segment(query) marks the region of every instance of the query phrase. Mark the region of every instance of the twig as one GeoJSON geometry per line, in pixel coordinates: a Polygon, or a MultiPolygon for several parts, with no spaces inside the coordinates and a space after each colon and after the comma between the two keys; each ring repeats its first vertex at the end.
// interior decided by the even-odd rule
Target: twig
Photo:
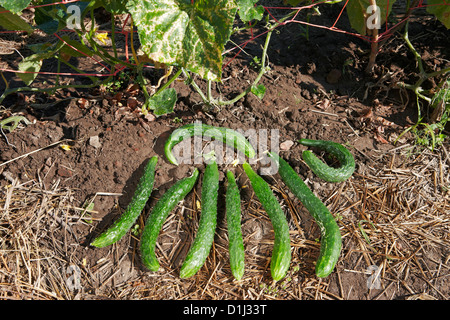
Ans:
{"type": "Polygon", "coordinates": [[[28,156],[30,155],[46,149],[61,143],[69,141],[74,141],[69,139],[68,139],[65,139],[58,141],[50,144],[50,145],[34,150],[30,152],[17,157],[13,159],[7,161],[0,164],[0,168],[1,167],[7,164],[15,161],[28,156]]]}

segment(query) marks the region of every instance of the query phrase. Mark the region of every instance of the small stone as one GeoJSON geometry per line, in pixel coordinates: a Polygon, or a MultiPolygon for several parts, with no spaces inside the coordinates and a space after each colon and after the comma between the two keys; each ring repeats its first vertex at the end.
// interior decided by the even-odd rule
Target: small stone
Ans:
{"type": "Polygon", "coordinates": [[[98,136],[93,136],[89,138],[89,145],[95,148],[100,148],[101,146],[101,144],[98,136]]]}
{"type": "Polygon", "coordinates": [[[283,142],[280,145],[280,150],[285,151],[289,150],[293,145],[295,143],[291,140],[287,140],[283,142]]]}

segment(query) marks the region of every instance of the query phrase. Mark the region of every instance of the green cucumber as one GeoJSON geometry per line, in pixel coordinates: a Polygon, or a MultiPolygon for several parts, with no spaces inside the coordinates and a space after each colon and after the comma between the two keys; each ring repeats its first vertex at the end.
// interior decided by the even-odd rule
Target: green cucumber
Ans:
{"type": "Polygon", "coordinates": [[[156,242],[160,231],[168,215],[175,207],[179,202],[185,198],[187,194],[191,191],[198,177],[199,173],[198,169],[194,169],[192,175],[178,181],[165,192],[155,205],[146,221],[142,235],[140,244],[141,258],[144,265],[150,270],[155,272],[159,270],[159,263],[155,253],[156,242]]]}
{"type": "Polygon", "coordinates": [[[133,225],[144,208],[152,192],[154,183],[156,165],[158,160],[158,156],[153,156],[146,165],[143,176],[140,179],[135,192],[133,195],[132,199],[127,208],[118,220],[109,228],[95,239],[90,245],[100,248],[110,245],[122,238],[133,225]]]}
{"type": "Polygon", "coordinates": [[[350,151],[340,144],[332,141],[322,140],[301,139],[297,141],[304,146],[316,147],[327,152],[336,157],[340,164],[340,168],[333,168],[329,166],[316,157],[311,151],[305,150],[302,155],[304,160],[315,174],[322,179],[329,182],[342,182],[349,178],[353,173],[355,169],[355,161],[353,156],[350,151]]]}
{"type": "Polygon", "coordinates": [[[314,194],[289,164],[275,153],[269,152],[269,156],[277,162],[278,166],[278,172],[281,178],[286,185],[308,210],[319,226],[321,234],[321,243],[319,256],[316,263],[315,273],[319,277],[326,277],[332,272],[338,260],[340,254],[342,243],[340,230],[334,218],[322,201],[314,195],[314,194]]]}
{"type": "Polygon", "coordinates": [[[207,164],[203,178],[201,196],[201,214],[197,233],[192,245],[182,265],[180,272],[180,278],[188,278],[197,273],[206,261],[213,243],[217,221],[217,207],[219,183],[219,173],[216,161],[212,161],[207,164]]]}
{"type": "Polygon", "coordinates": [[[232,171],[227,171],[227,175],[226,204],[226,215],[228,232],[230,261],[230,266],[232,273],[237,280],[241,279],[244,273],[244,248],[241,227],[241,200],[238,186],[232,171]]]}
{"type": "Polygon", "coordinates": [[[244,170],[248,177],[255,193],[269,217],[273,226],[275,238],[271,260],[271,266],[270,264],[272,278],[276,281],[281,280],[286,274],[290,264],[291,258],[289,228],[286,217],[278,201],[267,182],[262,177],[255,173],[248,163],[244,163],[243,166],[244,170]]]}
{"type": "Polygon", "coordinates": [[[177,161],[172,152],[172,148],[177,144],[184,140],[185,138],[193,136],[202,136],[220,140],[224,143],[231,146],[240,151],[250,158],[255,157],[256,153],[253,147],[247,139],[240,133],[234,130],[227,128],[219,127],[198,123],[193,123],[191,124],[187,124],[173,131],[172,133],[166,141],[164,148],[165,154],[170,163],[178,165],[177,161]]]}

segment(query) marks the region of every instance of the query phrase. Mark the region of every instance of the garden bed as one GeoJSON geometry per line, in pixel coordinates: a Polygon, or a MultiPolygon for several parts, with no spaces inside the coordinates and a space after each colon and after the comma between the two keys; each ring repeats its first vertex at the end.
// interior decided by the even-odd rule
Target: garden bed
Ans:
{"type": "MultiPolygon", "coordinates": [[[[358,38],[324,29],[310,28],[308,41],[298,31],[298,25],[288,24],[275,33],[268,51],[270,69],[260,81],[267,88],[263,100],[250,93],[233,105],[206,110],[199,95],[183,82],[173,82],[179,96],[174,112],[160,117],[143,116],[133,101],[141,102],[141,94],[125,89],[119,97],[114,93],[79,89],[60,90],[53,96],[41,93],[12,95],[3,103],[7,112],[23,113],[31,122],[0,138],[0,298],[5,299],[214,299],[282,300],[307,299],[449,299],[449,227],[449,169],[448,140],[434,150],[417,145],[414,136],[402,133],[417,120],[416,99],[411,93],[396,86],[396,81],[414,81],[416,69],[415,61],[401,40],[394,37],[380,50],[373,76],[364,74],[369,44],[358,38]],[[335,270],[328,278],[320,279],[314,275],[314,264],[319,253],[319,229],[306,210],[285,187],[277,174],[264,177],[270,183],[286,214],[290,226],[292,261],[286,278],[275,283],[271,279],[269,265],[273,241],[273,231],[267,215],[256,198],[241,166],[221,165],[218,226],[212,250],[203,268],[190,279],[179,279],[179,270],[196,232],[200,215],[197,202],[200,198],[200,183],[169,216],[158,239],[157,254],[162,267],[156,274],[146,270],[140,261],[139,240],[145,219],[155,202],[175,181],[188,175],[195,165],[174,166],[166,161],[163,150],[165,140],[176,127],[193,121],[238,129],[277,129],[282,147],[280,153],[296,170],[336,217],[343,237],[342,253],[335,270]],[[90,242],[124,211],[133,193],[146,161],[153,155],[159,155],[154,192],[139,220],[137,233],[130,232],[116,244],[100,249],[89,246],[90,242]],[[295,141],[301,138],[332,140],[346,145],[356,159],[356,171],[350,179],[341,183],[327,183],[316,177],[300,158],[304,148],[295,141]],[[238,178],[242,199],[242,227],[246,257],[244,277],[239,281],[234,280],[230,269],[223,193],[226,170],[232,170],[238,178]]],[[[432,18],[412,22],[410,37],[423,54],[425,65],[434,68],[444,68],[450,56],[449,31],[432,18]]],[[[256,77],[253,56],[261,52],[264,36],[256,39],[224,69],[223,84],[212,89],[215,96],[232,97],[256,77]]],[[[162,73],[150,74],[155,83],[162,73]]],[[[202,173],[205,165],[196,165],[202,173]]]]}

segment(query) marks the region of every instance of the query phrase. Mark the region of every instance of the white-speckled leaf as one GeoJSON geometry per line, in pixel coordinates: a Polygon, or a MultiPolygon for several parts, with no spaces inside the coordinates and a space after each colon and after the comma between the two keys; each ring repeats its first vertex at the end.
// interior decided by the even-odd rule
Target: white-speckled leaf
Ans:
{"type": "Polygon", "coordinates": [[[127,5],[137,29],[141,43],[141,48],[151,60],[163,64],[180,66],[198,74],[204,79],[216,81],[221,80],[222,66],[222,54],[224,47],[230,36],[237,8],[235,1],[215,0],[210,1],[196,0],[192,4],[190,0],[130,0],[127,5]]]}

